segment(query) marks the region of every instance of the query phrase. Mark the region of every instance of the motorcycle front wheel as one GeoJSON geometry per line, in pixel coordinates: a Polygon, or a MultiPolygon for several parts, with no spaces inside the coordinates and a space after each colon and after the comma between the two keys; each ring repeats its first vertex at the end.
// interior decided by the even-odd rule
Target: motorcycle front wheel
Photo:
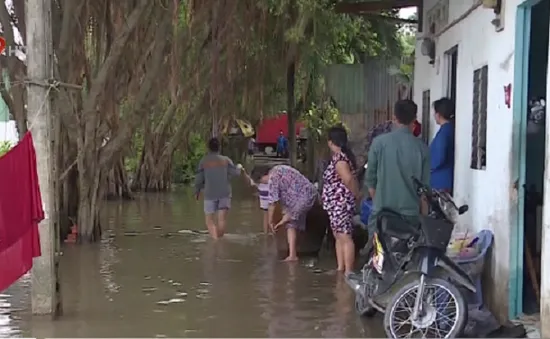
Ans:
{"type": "Polygon", "coordinates": [[[409,283],[398,290],[387,306],[384,318],[384,327],[388,338],[455,338],[461,335],[467,322],[467,304],[465,298],[455,285],[446,280],[438,278],[426,278],[423,285],[421,298],[417,298],[421,279],[409,283]],[[420,309],[415,319],[413,315],[416,301],[420,301],[420,309]]]}
{"type": "Polygon", "coordinates": [[[355,309],[358,315],[362,316],[363,317],[373,317],[377,312],[377,310],[369,304],[369,303],[361,294],[356,292],[355,297],[355,309]]]}

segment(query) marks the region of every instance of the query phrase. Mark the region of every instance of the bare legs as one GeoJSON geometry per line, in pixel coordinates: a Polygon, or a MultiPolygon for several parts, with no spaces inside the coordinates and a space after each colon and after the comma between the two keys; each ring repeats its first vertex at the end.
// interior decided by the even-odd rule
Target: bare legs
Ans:
{"type": "Polygon", "coordinates": [[[210,235],[214,239],[218,239],[224,236],[226,227],[226,220],[228,211],[227,209],[223,209],[216,212],[217,213],[206,214],[205,219],[206,225],[210,235]],[[217,220],[217,225],[216,223],[217,220]]]}
{"type": "MultiPolygon", "coordinates": [[[[283,260],[287,262],[294,261],[298,261],[297,252],[297,230],[291,227],[287,227],[287,238],[289,251],[289,255],[283,260]]],[[[285,213],[282,218],[280,222],[273,227],[275,231],[281,227],[286,226],[292,219],[290,215],[285,213]]]]}
{"type": "Polygon", "coordinates": [[[337,270],[342,271],[347,274],[353,272],[354,268],[355,252],[355,248],[353,240],[351,234],[337,233],[335,231],[334,235],[336,244],[337,270]]]}
{"type": "Polygon", "coordinates": [[[215,220],[215,214],[213,213],[211,214],[206,214],[205,217],[205,221],[208,231],[210,235],[213,239],[218,239],[219,237],[218,231],[215,220]]]}
{"type": "Polygon", "coordinates": [[[271,230],[271,226],[269,224],[269,216],[267,211],[263,211],[263,230],[265,234],[272,234],[273,230],[271,230]]]}
{"type": "Polygon", "coordinates": [[[335,248],[337,263],[337,271],[343,272],[345,270],[344,255],[344,248],[342,243],[339,238],[339,234],[335,232],[333,232],[334,237],[335,241],[335,248]]]}
{"type": "Polygon", "coordinates": [[[223,237],[225,233],[226,229],[226,223],[228,211],[228,209],[222,209],[217,212],[218,220],[218,228],[217,226],[218,231],[218,235],[219,237],[223,237]]]}
{"type": "Polygon", "coordinates": [[[297,253],[297,230],[294,228],[289,228],[291,227],[287,228],[287,238],[289,250],[289,254],[287,258],[283,260],[285,261],[296,261],[298,260],[297,253]]]}
{"type": "Polygon", "coordinates": [[[346,274],[351,273],[354,271],[355,252],[355,247],[351,234],[345,234],[343,238],[344,248],[344,259],[345,269],[344,271],[346,274]]]}

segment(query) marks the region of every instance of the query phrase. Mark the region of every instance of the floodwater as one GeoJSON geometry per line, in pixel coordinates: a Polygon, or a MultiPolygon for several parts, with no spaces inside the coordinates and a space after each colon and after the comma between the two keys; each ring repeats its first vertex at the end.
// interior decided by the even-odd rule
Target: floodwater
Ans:
{"type": "Polygon", "coordinates": [[[0,337],[295,337],[384,337],[380,317],[364,320],[355,315],[353,294],[341,277],[327,271],[335,266],[332,257],[324,252],[319,261],[305,260],[293,264],[277,262],[272,239],[262,235],[261,217],[257,200],[248,189],[237,188],[229,218],[227,236],[217,242],[211,241],[204,233],[202,203],[194,200],[190,191],[185,189],[166,194],[145,194],[126,202],[107,202],[104,211],[104,240],[99,244],[87,246],[66,245],[61,263],[61,283],[64,313],[60,320],[30,316],[29,279],[25,277],[0,295],[0,337]]]}

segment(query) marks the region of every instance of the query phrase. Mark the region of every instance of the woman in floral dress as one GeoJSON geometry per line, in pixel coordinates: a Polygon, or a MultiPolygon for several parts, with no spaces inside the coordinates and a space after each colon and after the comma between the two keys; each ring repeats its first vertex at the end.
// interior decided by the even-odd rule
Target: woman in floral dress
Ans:
{"type": "Polygon", "coordinates": [[[267,183],[269,192],[269,204],[268,213],[269,223],[275,231],[282,226],[286,226],[289,249],[289,254],[285,261],[294,261],[298,260],[297,253],[297,231],[305,231],[307,214],[314,204],[317,198],[317,191],[314,185],[304,176],[298,170],[286,165],[278,165],[271,168],[269,166],[257,167],[251,173],[253,179],[262,183],[267,183]],[[273,220],[275,205],[278,201],[282,208],[283,216],[280,222],[275,225],[273,220]]]}
{"type": "Polygon", "coordinates": [[[334,234],[337,260],[337,270],[342,271],[348,274],[352,272],[354,267],[355,252],[354,243],[352,237],[353,225],[352,221],[355,211],[355,204],[360,195],[357,180],[354,174],[356,166],[354,153],[348,148],[348,140],[346,130],[342,127],[334,127],[329,130],[328,137],[328,145],[332,153],[332,158],[328,166],[325,170],[323,176],[324,185],[322,195],[323,207],[329,216],[331,229],[334,234]]]}

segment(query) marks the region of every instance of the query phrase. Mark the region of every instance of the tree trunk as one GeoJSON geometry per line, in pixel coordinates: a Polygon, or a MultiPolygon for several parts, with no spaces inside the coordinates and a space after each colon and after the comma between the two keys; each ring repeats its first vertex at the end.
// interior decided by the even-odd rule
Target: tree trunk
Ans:
{"type": "MultiPolygon", "coordinates": [[[[77,139],[78,159],[77,157],[79,200],[77,224],[78,228],[78,239],[81,244],[100,240],[101,230],[99,212],[105,186],[106,180],[102,181],[104,175],[108,174],[108,169],[116,163],[125,144],[118,144],[116,150],[106,151],[103,145],[105,135],[102,131],[100,103],[110,76],[122,57],[130,37],[142,18],[142,14],[151,3],[147,0],[139,0],[129,16],[124,27],[115,39],[104,61],[101,65],[86,94],[74,111],[79,113],[79,124],[77,130],[77,139]],[[99,159],[103,157],[103,163],[99,159]]],[[[90,78],[90,68],[86,60],[83,64],[86,76],[90,78]]],[[[144,96],[137,99],[143,109],[144,96]]],[[[144,90],[148,92],[151,87],[144,84],[144,90]]],[[[125,121],[133,126],[135,122],[125,121]]],[[[154,68],[147,71],[156,72],[154,68]]],[[[115,135],[110,139],[116,139],[115,135]]]]}
{"type": "Polygon", "coordinates": [[[108,183],[106,192],[105,197],[108,199],[119,199],[132,200],[133,198],[128,177],[126,171],[124,167],[124,161],[122,158],[109,172],[107,181],[108,183]]]}
{"type": "Polygon", "coordinates": [[[78,237],[79,243],[90,243],[100,240],[101,232],[99,213],[101,200],[99,195],[100,191],[99,188],[101,176],[99,171],[95,166],[91,166],[94,167],[83,171],[79,171],[79,193],[78,216],[78,237]]]}
{"type": "Polygon", "coordinates": [[[293,60],[287,68],[287,114],[288,130],[289,150],[290,164],[295,167],[297,163],[297,148],[295,128],[296,124],[295,99],[295,75],[296,65],[293,60]]]}
{"type": "Polygon", "coordinates": [[[315,139],[312,137],[313,133],[310,129],[307,133],[306,146],[306,162],[308,179],[309,177],[311,180],[315,180],[315,175],[316,165],[315,165],[317,160],[315,156],[315,139]]]}
{"type": "Polygon", "coordinates": [[[151,192],[165,191],[169,188],[170,178],[171,161],[173,152],[165,152],[164,147],[166,141],[155,137],[151,143],[144,144],[141,157],[133,187],[133,189],[142,191],[151,192]]]}
{"type": "Polygon", "coordinates": [[[59,227],[60,241],[64,240],[70,232],[70,228],[76,221],[78,196],[77,198],[77,182],[78,176],[74,162],[76,158],[76,152],[70,140],[66,131],[61,123],[59,132],[57,133],[56,142],[57,158],[56,162],[59,169],[58,173],[60,177],[58,178],[59,183],[57,187],[57,198],[59,201],[59,227]]]}

